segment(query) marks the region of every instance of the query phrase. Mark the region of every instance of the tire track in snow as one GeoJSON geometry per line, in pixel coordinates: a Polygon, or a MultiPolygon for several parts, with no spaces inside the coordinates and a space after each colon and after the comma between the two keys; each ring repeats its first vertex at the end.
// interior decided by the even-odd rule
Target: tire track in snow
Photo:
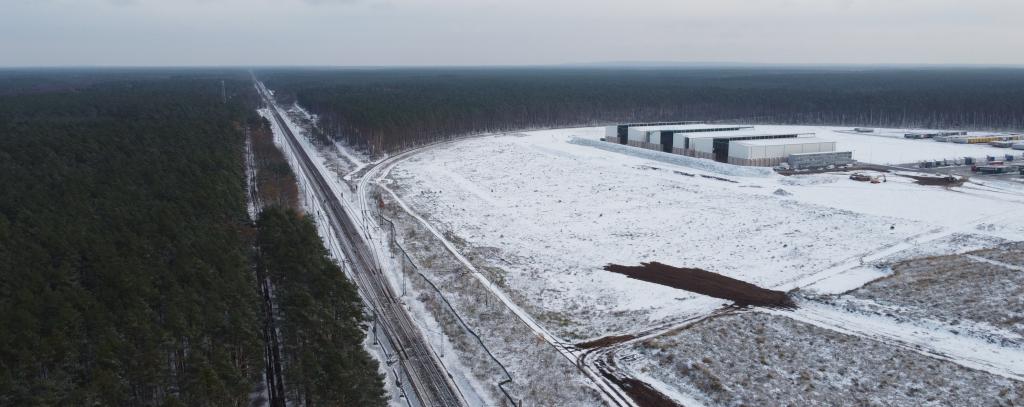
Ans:
{"type": "Polygon", "coordinates": [[[843,311],[830,306],[809,301],[798,302],[799,309],[789,311],[766,309],[758,309],[758,311],[781,316],[837,332],[869,339],[915,352],[930,357],[948,361],[968,368],[987,372],[1018,381],[1024,381],[1024,349],[1004,347],[975,338],[959,335],[947,331],[926,328],[911,324],[898,322],[881,316],[869,316],[843,311]]]}
{"type": "Polygon", "coordinates": [[[971,254],[965,254],[964,256],[971,259],[982,262],[1021,272],[1024,272],[1024,267],[1019,266],[995,260],[990,259],[983,257],[971,254]]]}

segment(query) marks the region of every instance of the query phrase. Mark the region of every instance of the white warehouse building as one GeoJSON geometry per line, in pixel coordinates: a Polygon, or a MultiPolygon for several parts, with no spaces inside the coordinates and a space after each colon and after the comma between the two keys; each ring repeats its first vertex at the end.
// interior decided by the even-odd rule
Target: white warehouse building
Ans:
{"type": "Polygon", "coordinates": [[[606,126],[606,133],[605,140],[609,142],[621,144],[627,144],[628,140],[628,129],[635,127],[668,126],[703,124],[703,122],[695,121],[674,121],[672,122],[659,122],[637,123],[629,123],[606,126]]]}
{"type": "Polygon", "coordinates": [[[744,131],[737,131],[724,133],[708,133],[688,135],[685,142],[686,147],[680,154],[695,157],[709,159],[721,162],[729,162],[731,148],[736,142],[752,140],[793,140],[813,137],[814,133],[764,133],[744,131]]]}
{"type": "Polygon", "coordinates": [[[851,152],[836,153],[836,142],[816,138],[814,133],[767,133],[754,131],[754,126],[728,125],[711,125],[693,122],[662,122],[658,123],[639,123],[623,124],[607,127],[605,141],[647,149],[712,160],[730,164],[752,166],[775,166],[788,161],[795,154],[800,167],[847,164],[853,161],[851,152]]]}
{"type": "Polygon", "coordinates": [[[791,154],[824,153],[835,152],[836,142],[821,139],[814,137],[798,137],[795,138],[759,139],[731,141],[728,150],[728,163],[740,165],[759,166],[774,166],[786,162],[791,154]]]}
{"type": "Polygon", "coordinates": [[[726,132],[752,128],[752,126],[728,125],[709,125],[698,122],[666,122],[664,123],[640,123],[610,126],[606,126],[605,137],[606,141],[619,143],[654,150],[679,154],[684,154],[681,150],[686,148],[686,135],[698,133],[719,132],[726,132]]]}
{"type": "Polygon", "coordinates": [[[701,134],[729,132],[752,128],[751,126],[721,125],[688,124],[683,125],[661,126],[646,126],[632,127],[628,129],[628,144],[639,147],[668,152],[682,153],[676,149],[685,149],[687,136],[701,134]]]}

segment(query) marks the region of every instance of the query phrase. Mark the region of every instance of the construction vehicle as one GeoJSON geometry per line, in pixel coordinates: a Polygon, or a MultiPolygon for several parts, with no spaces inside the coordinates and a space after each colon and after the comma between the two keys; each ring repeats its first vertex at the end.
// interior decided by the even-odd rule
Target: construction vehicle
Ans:
{"type": "Polygon", "coordinates": [[[977,167],[977,171],[983,174],[1000,174],[1008,172],[1012,167],[1000,165],[986,165],[977,167]]]}
{"type": "Polygon", "coordinates": [[[865,182],[870,182],[873,184],[877,184],[881,182],[887,182],[884,174],[873,176],[868,174],[860,173],[854,173],[849,176],[850,180],[865,182]]]}

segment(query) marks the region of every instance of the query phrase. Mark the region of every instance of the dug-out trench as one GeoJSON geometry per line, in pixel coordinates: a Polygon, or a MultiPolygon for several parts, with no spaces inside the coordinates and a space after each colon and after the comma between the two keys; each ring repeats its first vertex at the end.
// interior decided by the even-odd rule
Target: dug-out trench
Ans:
{"type": "Polygon", "coordinates": [[[760,306],[772,308],[796,308],[796,305],[787,293],[759,287],[753,284],[697,268],[683,268],[671,266],[657,262],[643,263],[639,266],[626,266],[614,264],[609,264],[603,269],[616,273],[625,275],[630,278],[684,290],[713,297],[732,301],[737,305],[742,307],[751,306],[760,306]]]}

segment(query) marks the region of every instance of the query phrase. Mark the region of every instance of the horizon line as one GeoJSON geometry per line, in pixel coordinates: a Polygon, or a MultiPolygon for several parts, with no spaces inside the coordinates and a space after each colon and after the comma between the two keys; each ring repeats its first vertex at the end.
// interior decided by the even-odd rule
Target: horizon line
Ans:
{"type": "Polygon", "coordinates": [[[705,61],[689,62],[667,61],[604,61],[602,62],[576,62],[537,64],[390,64],[368,65],[320,64],[172,64],[78,64],[56,65],[0,65],[0,70],[18,70],[91,69],[196,69],[205,68],[248,69],[282,68],[293,69],[439,69],[536,68],[599,68],[652,69],[689,68],[985,68],[1024,69],[1024,64],[997,63],[857,63],[835,62],[806,63],[705,61]]]}

